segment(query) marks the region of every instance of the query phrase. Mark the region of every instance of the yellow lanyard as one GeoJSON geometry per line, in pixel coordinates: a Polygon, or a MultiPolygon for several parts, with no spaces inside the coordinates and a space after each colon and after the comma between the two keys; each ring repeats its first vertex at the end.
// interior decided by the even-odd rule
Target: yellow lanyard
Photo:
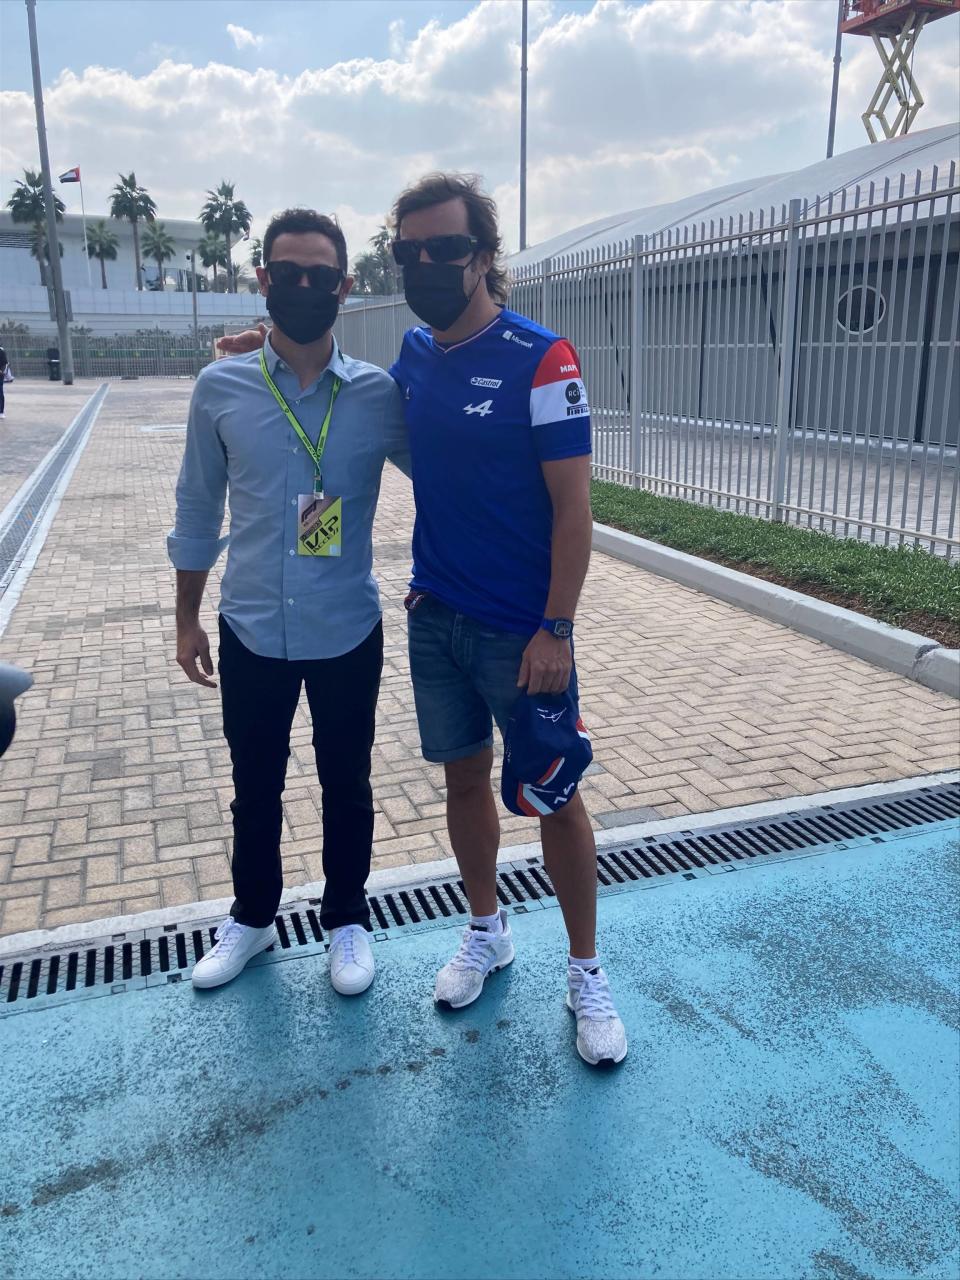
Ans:
{"type": "Polygon", "coordinates": [[[334,377],[329,403],[321,428],[316,447],[313,445],[273,380],[267,368],[263,348],[260,349],[260,369],[267,384],[284,414],[314,463],[316,471],[314,490],[317,495],[322,494],[322,474],[321,465],[334,405],[343,381],[338,376],[334,377]]]}

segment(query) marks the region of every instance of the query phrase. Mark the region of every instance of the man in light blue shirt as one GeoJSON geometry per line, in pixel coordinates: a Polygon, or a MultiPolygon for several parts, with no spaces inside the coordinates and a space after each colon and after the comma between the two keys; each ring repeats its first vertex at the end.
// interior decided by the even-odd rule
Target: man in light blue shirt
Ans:
{"type": "Polygon", "coordinates": [[[177,487],[175,528],[168,537],[169,556],[177,571],[177,660],[191,681],[213,688],[209,641],[199,622],[199,609],[209,570],[225,546],[228,551],[221,596],[219,665],[225,732],[231,752],[235,788],[233,873],[235,900],[214,947],[196,966],[192,982],[200,988],[219,985],[237,975],[250,958],[276,941],[274,918],[282,893],[281,806],[292,721],[304,683],[311,709],[318,774],[323,792],[323,862],[326,881],[320,921],[330,935],[331,980],[341,994],[357,994],[368,986],[375,970],[366,932],[369,916],[364,887],[370,866],[373,826],[370,762],[383,649],[379,594],[372,572],[372,528],[384,462],[389,458],[409,474],[406,429],[397,385],[385,371],[342,354],[330,330],[351,285],[343,233],[334,220],[309,210],[289,210],[270,222],[258,275],[274,325],[262,352],[214,363],[200,374],[191,403],[185,453],[177,487]],[[230,507],[230,537],[220,536],[227,499],[230,507]]]}

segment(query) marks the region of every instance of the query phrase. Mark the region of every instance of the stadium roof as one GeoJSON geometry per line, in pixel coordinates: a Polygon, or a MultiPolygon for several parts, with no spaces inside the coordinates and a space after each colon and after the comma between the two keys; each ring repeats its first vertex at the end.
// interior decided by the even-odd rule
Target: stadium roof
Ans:
{"type": "Polygon", "coordinates": [[[951,162],[960,161],[960,124],[951,124],[875,144],[869,144],[791,172],[736,182],[675,201],[611,215],[565,232],[511,256],[508,264],[514,269],[559,255],[696,223],[715,221],[775,209],[778,216],[783,205],[795,198],[811,201],[847,190],[851,195],[858,184],[867,188],[872,181],[881,187],[887,178],[898,184],[901,173],[908,175],[907,191],[914,192],[913,175],[921,170],[921,191],[929,190],[934,167],[941,169],[940,186],[944,184],[951,162]]]}

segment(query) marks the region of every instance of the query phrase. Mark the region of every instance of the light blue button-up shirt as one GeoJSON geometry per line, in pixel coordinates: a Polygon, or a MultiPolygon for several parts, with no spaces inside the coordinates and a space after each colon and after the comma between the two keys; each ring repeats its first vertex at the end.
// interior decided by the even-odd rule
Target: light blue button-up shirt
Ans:
{"type": "Polygon", "coordinates": [[[267,386],[259,366],[259,352],[214,362],[199,374],[190,405],[185,452],[176,491],[176,523],[168,538],[168,555],[178,570],[209,570],[225,547],[229,548],[222,584],[221,613],[244,644],[258,655],[292,660],[330,658],[349,652],[364,640],[381,617],[379,593],[372,571],[372,530],[384,462],[388,458],[409,475],[407,435],[400,394],[394,380],[381,368],[344,356],[335,342],[331,361],[318,379],[301,391],[298,377],[278,356],[267,339],[264,352],[270,374],[309,438],[316,443],[329,402],[334,375],[343,380],[329,427],[322,467],[325,493],[342,498],[343,530],[340,557],[310,557],[297,554],[298,495],[312,493],[316,468],[267,386]],[[230,512],[229,537],[220,537],[227,498],[230,512]]]}

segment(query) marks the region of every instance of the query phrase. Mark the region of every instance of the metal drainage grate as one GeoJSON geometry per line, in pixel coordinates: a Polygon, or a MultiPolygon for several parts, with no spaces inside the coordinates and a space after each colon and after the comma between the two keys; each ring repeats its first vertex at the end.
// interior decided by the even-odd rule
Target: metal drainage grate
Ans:
{"type": "Polygon", "coordinates": [[[0,594],[2,594],[22,560],[34,529],[46,509],[49,500],[66,468],[76,453],[90,424],[96,416],[107,394],[108,384],[102,384],[82,409],[59,443],[46,468],[38,475],[9,519],[0,530],[0,594]]]}
{"type": "MultiPolygon", "coordinates": [[[[705,829],[645,837],[634,844],[602,849],[597,858],[601,892],[694,879],[766,861],[885,839],[929,824],[957,824],[960,817],[960,784],[944,784],[894,796],[847,802],[705,829]]],[[[103,995],[180,981],[212,944],[219,918],[185,926],[174,924],[92,940],[83,946],[35,950],[0,961],[0,1014],[80,997],[103,995]]],[[[370,896],[374,940],[386,941],[399,930],[409,933],[465,917],[469,908],[461,879],[448,879],[405,886],[370,896]]],[[[285,907],[275,919],[280,943],[256,959],[253,964],[325,951],[327,943],[319,922],[320,899],[311,899],[285,907]]],[[[519,914],[553,903],[555,891],[540,857],[533,857],[500,866],[497,877],[497,895],[502,906],[519,914]]]]}

